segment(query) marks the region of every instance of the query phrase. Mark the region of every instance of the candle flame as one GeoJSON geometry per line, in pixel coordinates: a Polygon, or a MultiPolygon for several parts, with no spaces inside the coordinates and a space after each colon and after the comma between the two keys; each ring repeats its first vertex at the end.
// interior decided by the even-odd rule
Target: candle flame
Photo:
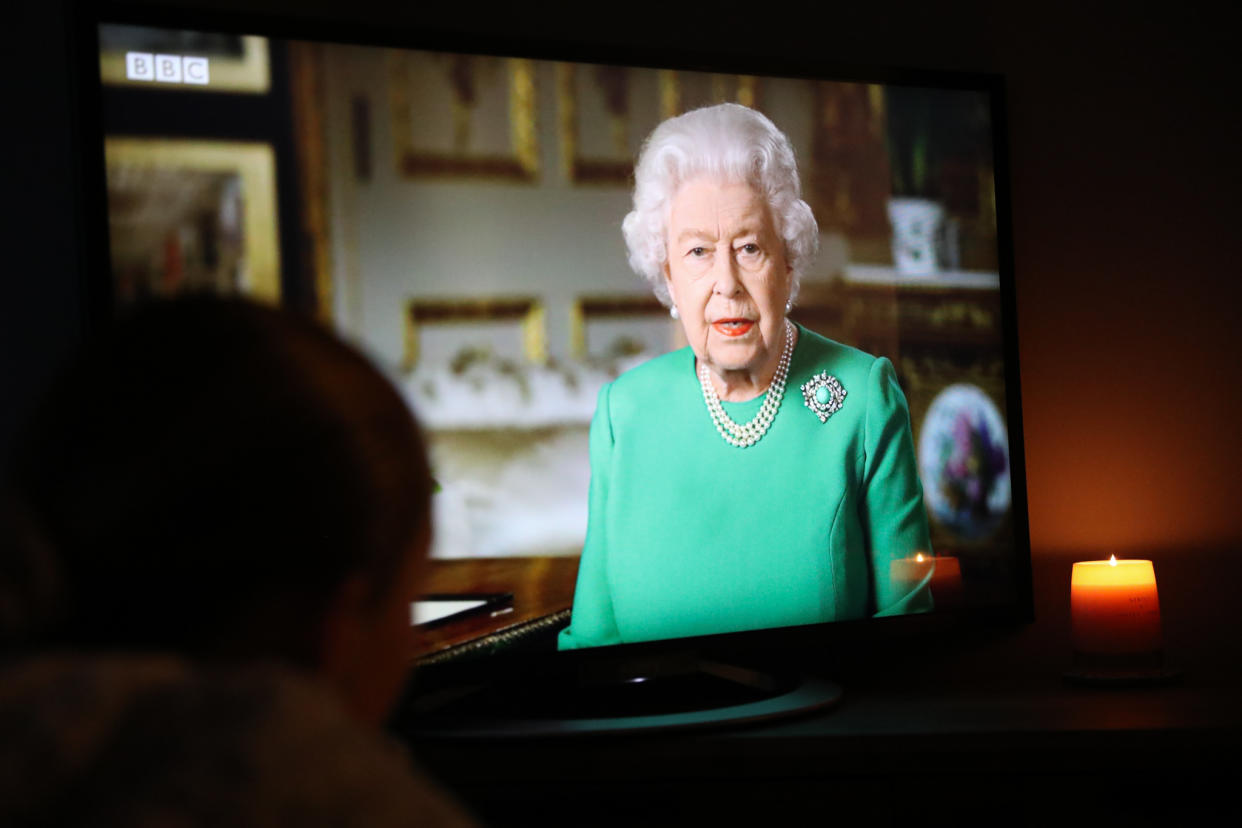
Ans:
{"type": "Polygon", "coordinates": [[[920,563],[924,561],[924,557],[922,553],[918,553],[916,556],[916,562],[920,563]]]}
{"type": "Polygon", "coordinates": [[[1118,564],[1117,560],[1114,553],[1114,555],[1110,555],[1110,559],[1109,562],[1110,566],[1116,567],[1118,564]]]}

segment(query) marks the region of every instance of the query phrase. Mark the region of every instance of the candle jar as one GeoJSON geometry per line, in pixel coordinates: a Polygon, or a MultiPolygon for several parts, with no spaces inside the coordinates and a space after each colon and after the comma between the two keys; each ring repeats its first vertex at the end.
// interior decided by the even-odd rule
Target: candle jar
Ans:
{"type": "Polygon", "coordinates": [[[957,558],[944,555],[933,556],[920,553],[912,557],[897,559],[890,563],[890,575],[892,582],[905,592],[925,583],[929,586],[935,611],[940,612],[960,609],[963,604],[963,587],[960,565],[957,558]]]}
{"type": "Polygon", "coordinates": [[[964,595],[962,575],[959,560],[955,557],[940,555],[935,558],[930,585],[934,606],[937,611],[951,611],[961,609],[964,604],[964,595]]]}
{"type": "Polygon", "coordinates": [[[1073,566],[1071,585],[1071,632],[1074,654],[1074,669],[1078,674],[1108,677],[1127,677],[1161,673],[1163,666],[1163,643],[1157,589],[1152,562],[1148,560],[1118,560],[1114,557],[1108,561],[1077,562],[1073,566]]]}

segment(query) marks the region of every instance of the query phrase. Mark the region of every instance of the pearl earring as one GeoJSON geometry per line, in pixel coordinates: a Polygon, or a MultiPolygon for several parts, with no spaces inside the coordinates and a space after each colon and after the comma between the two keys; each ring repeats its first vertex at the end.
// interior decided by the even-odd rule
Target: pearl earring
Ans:
{"type": "Polygon", "coordinates": [[[793,305],[792,300],[788,300],[785,306],[785,313],[788,314],[792,311],[793,305]]]}
{"type": "Polygon", "coordinates": [[[669,311],[670,317],[673,319],[679,319],[679,313],[676,306],[670,306],[669,311]]]}

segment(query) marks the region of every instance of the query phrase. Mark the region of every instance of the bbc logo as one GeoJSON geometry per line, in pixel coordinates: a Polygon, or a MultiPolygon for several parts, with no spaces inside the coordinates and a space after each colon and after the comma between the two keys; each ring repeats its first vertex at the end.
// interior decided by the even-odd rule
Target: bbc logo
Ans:
{"type": "Polygon", "coordinates": [[[131,80],[204,85],[209,83],[208,58],[160,54],[129,52],[126,55],[126,77],[131,80]]]}

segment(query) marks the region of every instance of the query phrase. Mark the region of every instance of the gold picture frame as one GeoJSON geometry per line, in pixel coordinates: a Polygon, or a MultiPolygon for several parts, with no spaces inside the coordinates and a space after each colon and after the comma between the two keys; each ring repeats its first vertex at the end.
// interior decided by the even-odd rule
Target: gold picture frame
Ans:
{"type": "MultiPolygon", "coordinates": [[[[100,69],[102,83],[139,88],[199,92],[229,92],[255,94],[267,94],[271,86],[269,43],[266,37],[237,34],[238,49],[222,52],[209,45],[196,44],[191,38],[207,36],[193,32],[150,28],[103,26],[100,37],[100,69]],[[206,84],[169,84],[127,78],[126,53],[130,51],[141,51],[152,54],[172,54],[182,56],[205,57],[209,60],[210,82],[206,84]],[[146,35],[147,41],[135,43],[133,48],[123,47],[117,38],[110,38],[110,33],[125,30],[130,37],[146,35]]],[[[231,36],[211,35],[218,39],[231,36]]]]}
{"type": "Polygon", "coordinates": [[[544,304],[537,299],[529,297],[472,297],[468,298],[420,298],[408,300],[405,307],[403,335],[404,343],[402,369],[408,373],[418,364],[421,329],[428,325],[488,322],[520,322],[523,353],[530,362],[540,365],[547,360],[547,347],[544,304]]]}
{"type": "Polygon", "coordinates": [[[590,67],[572,63],[557,63],[555,67],[558,135],[562,175],[567,181],[583,184],[628,185],[631,179],[634,161],[630,148],[633,116],[629,101],[633,70],[621,67],[598,66],[590,67]],[[580,125],[582,104],[579,88],[580,70],[594,69],[597,90],[609,125],[608,153],[584,153],[580,125]]]}
{"type": "Polygon", "coordinates": [[[329,325],[333,322],[336,302],[331,243],[329,181],[330,163],[327,139],[325,70],[322,44],[294,42],[288,44],[291,110],[294,127],[294,148],[302,190],[300,200],[300,224],[303,248],[306,252],[303,265],[304,275],[314,287],[316,317],[329,325]]]}
{"type": "MultiPolygon", "coordinates": [[[[157,139],[113,136],[104,140],[110,202],[126,182],[140,181],[137,187],[140,191],[143,179],[151,180],[163,175],[187,179],[195,174],[233,176],[240,182],[241,197],[240,240],[241,261],[236,291],[258,300],[278,305],[281,295],[281,276],[274,149],[270,144],[262,143],[161,138],[157,139]]],[[[115,247],[118,213],[111,205],[114,243],[114,271],[118,253],[115,247]]]]}
{"type": "Polygon", "coordinates": [[[759,77],[746,75],[660,70],[660,119],[664,120],[697,108],[727,102],[735,102],[753,109],[760,107],[759,77]]]}
{"type": "Polygon", "coordinates": [[[727,101],[735,101],[754,108],[758,99],[758,77],[742,75],[726,75],[558,62],[555,66],[558,136],[561,170],[564,179],[577,184],[619,186],[630,186],[635,161],[642,139],[662,121],[695,107],[727,101]],[[608,139],[591,144],[580,133],[592,121],[608,124],[608,139]],[[589,71],[594,75],[589,80],[582,74],[589,71]]]}
{"type": "Polygon", "coordinates": [[[530,182],[538,177],[540,164],[537,128],[535,62],[528,59],[487,57],[393,50],[388,53],[390,113],[395,160],[398,171],[405,177],[475,177],[530,182]],[[496,121],[507,120],[506,147],[480,147],[478,121],[496,121]],[[415,119],[424,124],[451,123],[451,136],[438,136],[438,141],[415,135],[415,119]],[[435,118],[418,117],[429,110],[437,113],[435,118]],[[442,108],[448,109],[449,118],[443,118],[442,108]]]}
{"type": "MultiPolygon", "coordinates": [[[[614,294],[604,295],[578,296],[573,302],[570,309],[570,355],[576,359],[587,359],[590,355],[587,329],[590,322],[599,320],[656,319],[668,322],[672,331],[672,321],[667,308],[651,294],[614,294]]],[[[670,345],[673,339],[670,335],[670,345]]]]}

